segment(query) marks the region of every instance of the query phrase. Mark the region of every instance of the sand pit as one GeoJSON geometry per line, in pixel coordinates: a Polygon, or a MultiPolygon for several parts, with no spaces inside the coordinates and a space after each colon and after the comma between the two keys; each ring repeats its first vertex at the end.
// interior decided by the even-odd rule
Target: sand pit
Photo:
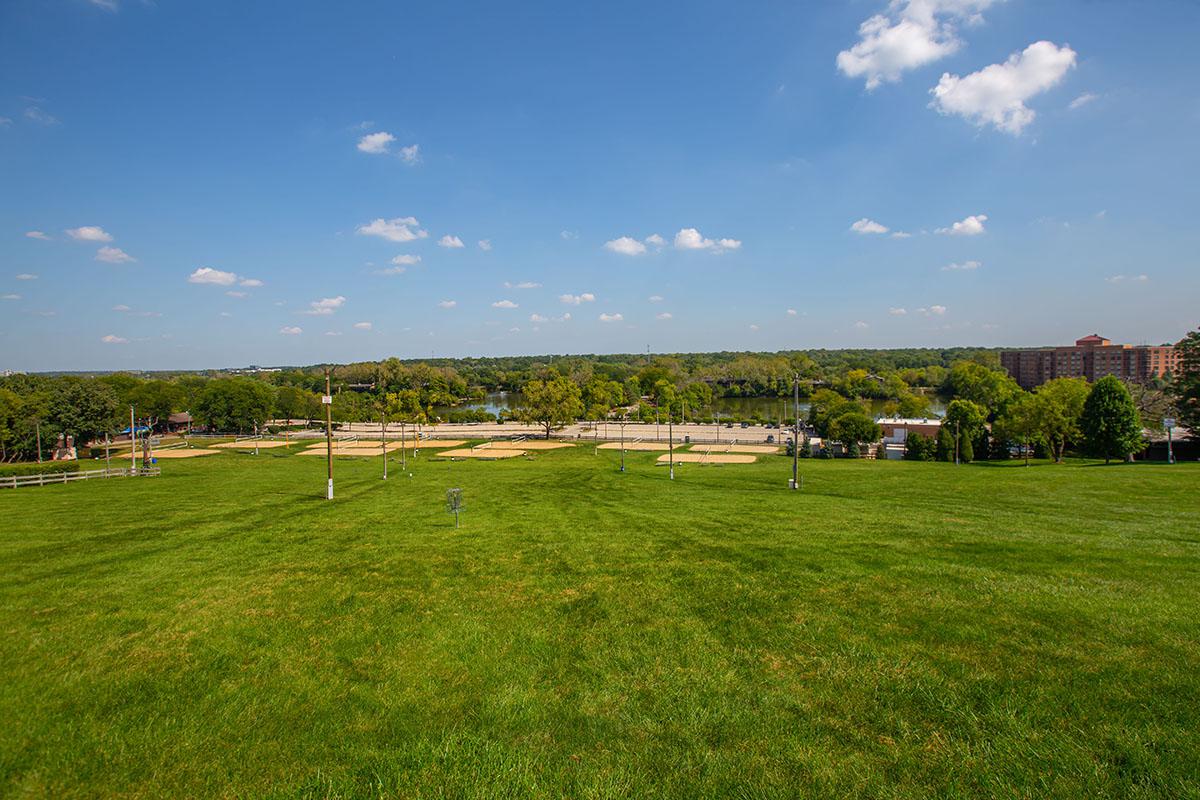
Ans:
{"type": "Polygon", "coordinates": [[[256,442],[252,440],[244,440],[242,441],[229,442],[212,445],[213,448],[232,449],[255,449],[256,445],[258,449],[267,449],[287,446],[296,442],[292,442],[272,440],[261,440],[256,442]]]}
{"type": "Polygon", "coordinates": [[[714,454],[725,453],[770,454],[777,454],[779,450],[778,446],[768,445],[739,444],[716,444],[712,445],[696,444],[691,447],[691,452],[706,452],[714,454]]]}
{"type": "Polygon", "coordinates": [[[622,448],[628,451],[660,451],[664,452],[668,451],[669,447],[667,443],[647,442],[628,442],[623,445],[619,442],[606,442],[606,443],[598,445],[598,449],[613,450],[621,450],[622,448]]]}
{"type": "Polygon", "coordinates": [[[469,449],[465,448],[445,451],[438,453],[438,457],[459,458],[471,458],[485,460],[492,460],[509,458],[526,455],[525,450],[486,448],[469,449]]]}
{"type": "Polygon", "coordinates": [[[167,459],[188,458],[211,455],[220,454],[222,450],[197,448],[175,448],[152,451],[152,457],[156,459],[167,459]]]}
{"type": "MultiPolygon", "coordinates": [[[[732,454],[706,454],[690,452],[674,453],[674,462],[679,463],[724,464],[741,464],[754,463],[757,459],[755,455],[732,454]]],[[[659,465],[670,463],[670,454],[661,456],[656,460],[659,465]]]]}
{"type": "Polygon", "coordinates": [[[520,449],[525,450],[548,450],[573,447],[570,443],[542,440],[540,441],[495,441],[490,443],[491,448],[502,450],[520,449]]]}

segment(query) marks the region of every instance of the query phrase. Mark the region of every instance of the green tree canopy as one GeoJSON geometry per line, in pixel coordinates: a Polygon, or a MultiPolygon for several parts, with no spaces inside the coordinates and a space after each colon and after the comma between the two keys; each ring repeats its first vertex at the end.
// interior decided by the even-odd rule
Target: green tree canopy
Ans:
{"type": "Polygon", "coordinates": [[[517,410],[518,419],[529,424],[540,424],[545,430],[545,437],[548,439],[553,428],[563,426],[575,421],[584,411],[580,390],[577,384],[562,376],[556,376],[543,380],[532,380],[524,386],[524,405],[517,410]]]}
{"type": "Polygon", "coordinates": [[[198,397],[193,413],[197,420],[214,430],[224,432],[249,432],[262,425],[269,418],[274,402],[274,393],[268,384],[249,378],[234,377],[214,379],[208,383],[198,397]]]}
{"type": "Polygon", "coordinates": [[[1193,437],[1200,438],[1200,329],[1189,333],[1177,346],[1182,355],[1182,364],[1178,375],[1174,376],[1171,390],[1176,410],[1176,414],[1179,424],[1189,429],[1193,437]]]}
{"type": "Polygon", "coordinates": [[[1090,389],[1084,378],[1058,378],[1050,381],[1039,387],[1033,397],[1032,405],[1036,434],[1050,449],[1056,461],[1061,462],[1066,448],[1069,444],[1077,443],[1081,438],[1080,422],[1090,389]]]}
{"type": "Polygon", "coordinates": [[[1087,449],[1091,455],[1104,458],[1106,463],[1115,458],[1123,459],[1142,447],[1141,424],[1132,399],[1126,387],[1119,379],[1110,375],[1102,378],[1094,383],[1083,407],[1081,427],[1087,449]]]}

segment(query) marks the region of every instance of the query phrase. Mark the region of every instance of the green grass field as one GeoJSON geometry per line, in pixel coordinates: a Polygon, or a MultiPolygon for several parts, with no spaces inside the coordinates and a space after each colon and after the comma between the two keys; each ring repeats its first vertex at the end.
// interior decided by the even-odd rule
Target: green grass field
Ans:
{"type": "Polygon", "coordinates": [[[499,463],[436,463],[426,450],[408,475],[380,481],[381,458],[337,460],[337,500],[323,501],[325,461],[276,451],[164,462],[161,478],[120,479],[0,492],[0,794],[12,797],[201,797],[337,798],[1200,797],[1200,465],[977,465],[803,461],[804,492],[787,492],[790,461],[774,456],[749,466],[681,467],[673,484],[650,452],[628,454],[629,473],[617,473],[618,453],[582,447],[499,463]],[[462,486],[467,506],[458,532],[444,509],[445,489],[462,486]]]}

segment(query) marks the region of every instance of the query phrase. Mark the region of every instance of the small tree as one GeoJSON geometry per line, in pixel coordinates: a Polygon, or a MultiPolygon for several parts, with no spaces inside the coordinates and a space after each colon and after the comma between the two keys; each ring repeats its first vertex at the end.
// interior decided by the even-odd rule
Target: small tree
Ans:
{"type": "Polygon", "coordinates": [[[830,433],[831,437],[843,443],[852,457],[858,457],[861,451],[860,443],[872,443],[878,441],[881,435],[880,427],[869,417],[859,411],[848,411],[837,418],[830,424],[830,433]]]}
{"type": "Polygon", "coordinates": [[[935,456],[936,444],[933,438],[919,433],[910,432],[905,440],[905,460],[924,461],[933,461],[935,456]]]}
{"type": "Polygon", "coordinates": [[[938,433],[935,452],[937,461],[946,462],[953,461],[955,449],[954,436],[945,424],[943,423],[938,433]]]}
{"type": "Polygon", "coordinates": [[[1190,430],[1194,437],[1200,437],[1200,330],[1190,332],[1176,347],[1182,356],[1182,364],[1179,372],[1174,378],[1171,389],[1179,423],[1190,430]]]}
{"type": "Polygon", "coordinates": [[[1081,378],[1061,378],[1052,380],[1042,385],[1033,396],[1033,412],[1037,434],[1047,443],[1057,463],[1061,462],[1067,445],[1078,441],[1081,436],[1080,422],[1090,390],[1086,380],[1081,378]]]}
{"type": "Polygon", "coordinates": [[[584,411],[580,388],[573,382],[562,376],[555,376],[546,380],[533,380],[526,384],[523,390],[525,403],[518,411],[518,418],[524,423],[541,425],[545,431],[545,438],[549,439],[552,429],[573,423],[584,411]]]}
{"type": "Polygon", "coordinates": [[[1124,459],[1141,448],[1142,442],[1140,419],[1128,390],[1120,380],[1111,375],[1100,379],[1093,386],[1084,405],[1081,424],[1087,450],[1092,455],[1104,458],[1106,465],[1113,458],[1124,459]]]}
{"type": "Polygon", "coordinates": [[[973,441],[977,439],[984,430],[987,416],[987,409],[971,400],[955,399],[947,406],[947,412],[942,424],[942,430],[948,430],[958,441],[958,453],[960,461],[966,463],[972,461],[974,457],[973,441]]]}

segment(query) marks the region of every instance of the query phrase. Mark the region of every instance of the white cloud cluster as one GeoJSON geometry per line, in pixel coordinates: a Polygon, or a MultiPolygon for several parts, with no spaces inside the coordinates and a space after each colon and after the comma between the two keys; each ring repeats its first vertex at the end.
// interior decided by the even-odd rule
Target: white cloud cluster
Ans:
{"type": "Polygon", "coordinates": [[[285,335],[301,335],[303,332],[303,328],[296,326],[284,326],[279,331],[280,334],[285,335]]]}
{"type": "Polygon", "coordinates": [[[529,321],[533,323],[544,323],[549,321],[549,318],[538,313],[534,313],[529,316],[529,321]]]}
{"type": "Polygon", "coordinates": [[[658,314],[657,313],[655,319],[662,321],[672,320],[672,314],[668,312],[662,312],[658,314]]]}
{"type": "Polygon", "coordinates": [[[708,250],[719,253],[739,249],[743,243],[739,240],[728,238],[713,240],[703,237],[696,228],[686,228],[681,230],[675,235],[674,245],[676,249],[687,250],[708,250]]]}
{"type": "Polygon", "coordinates": [[[395,141],[395,137],[391,134],[387,132],[377,132],[363,136],[359,141],[357,145],[357,149],[362,152],[370,154],[384,154],[388,152],[390,144],[395,141]]]}
{"type": "Polygon", "coordinates": [[[908,313],[906,308],[900,307],[893,307],[889,309],[889,314],[895,316],[904,316],[908,313]]]}
{"type": "Polygon", "coordinates": [[[577,295],[568,293],[559,296],[559,300],[565,304],[578,306],[583,303],[589,303],[595,300],[595,294],[585,292],[577,295]]]}
{"type": "Polygon", "coordinates": [[[507,299],[503,299],[492,303],[492,308],[509,309],[514,309],[519,307],[517,303],[507,299]]]}
{"type": "Polygon", "coordinates": [[[466,247],[459,237],[447,234],[442,237],[438,242],[438,245],[445,248],[456,249],[466,247]]]}
{"type": "Polygon", "coordinates": [[[608,323],[624,321],[623,315],[620,313],[601,313],[598,318],[600,322],[608,323]]]}
{"type": "MultiPolygon", "coordinates": [[[[73,239],[78,241],[97,242],[109,242],[113,241],[113,237],[101,227],[97,226],[82,226],[74,229],[67,229],[65,232],[73,239]]],[[[32,238],[47,238],[43,235],[32,238]]],[[[35,230],[33,233],[40,233],[35,230]]]]}
{"type": "Polygon", "coordinates": [[[1037,41],[1021,52],[1012,54],[1004,63],[991,65],[963,77],[945,73],[930,93],[934,96],[930,106],[945,115],[959,115],[980,127],[990,124],[1000,130],[1018,136],[1035,118],[1037,113],[1024,104],[1031,98],[1057,85],[1076,64],[1076,53],[1068,45],[1060,47],[1049,41],[1037,41]]]}
{"type": "Polygon", "coordinates": [[[232,272],[219,270],[209,267],[200,267],[191,273],[188,278],[189,283],[205,285],[230,286],[236,284],[246,287],[259,287],[264,284],[261,280],[250,278],[244,278],[232,272]]]}
{"type": "Polygon", "coordinates": [[[982,266],[981,262],[974,260],[969,260],[961,263],[951,263],[941,268],[944,271],[974,271],[978,269],[982,266]]]}
{"type": "Polygon", "coordinates": [[[303,312],[309,315],[321,316],[330,315],[342,307],[347,300],[344,296],[339,295],[331,298],[322,298],[319,300],[310,302],[308,311],[303,312]]]}
{"type": "Polygon", "coordinates": [[[38,279],[38,275],[31,273],[21,273],[14,276],[16,280],[26,281],[30,280],[34,280],[38,279]]]}
{"type": "Polygon", "coordinates": [[[628,236],[623,236],[616,239],[606,242],[604,246],[606,249],[619,254],[629,256],[635,256],[644,254],[647,250],[646,246],[643,242],[628,236]]]}
{"type": "Polygon", "coordinates": [[[503,285],[505,288],[527,290],[541,288],[542,284],[537,282],[525,281],[514,283],[506,281],[503,285]]]}
{"type": "Polygon", "coordinates": [[[927,317],[932,316],[944,316],[947,311],[947,307],[940,305],[933,305],[927,308],[918,308],[917,313],[927,317]]]}
{"type": "Polygon", "coordinates": [[[111,334],[101,337],[101,342],[108,344],[127,344],[129,339],[111,334]]]}
{"type": "Polygon", "coordinates": [[[419,144],[414,144],[401,147],[398,152],[400,159],[410,166],[421,162],[419,144]]]}
{"type": "Polygon", "coordinates": [[[986,232],[984,224],[988,219],[987,215],[981,214],[979,215],[971,215],[960,221],[952,223],[950,227],[936,228],[935,233],[943,235],[948,235],[971,236],[980,235],[986,232]]]}
{"type": "Polygon", "coordinates": [[[659,295],[653,295],[648,298],[648,302],[655,304],[663,302],[663,297],[659,295]]]}
{"type": "Polygon", "coordinates": [[[490,252],[493,248],[492,244],[490,239],[482,239],[477,242],[479,249],[485,252],[490,252]]]}
{"type": "Polygon", "coordinates": [[[102,246],[98,250],[94,260],[110,263],[127,263],[137,261],[119,248],[110,246],[102,246]]]}
{"type": "Polygon", "coordinates": [[[457,303],[455,300],[443,300],[438,303],[439,307],[443,309],[451,309],[456,307],[457,303]]]}
{"type": "Polygon", "coordinates": [[[963,45],[957,34],[959,24],[977,24],[982,21],[981,13],[993,4],[996,0],[891,0],[886,11],[870,17],[859,26],[859,41],[847,50],[840,51],[836,60],[837,68],[848,77],[865,79],[865,87],[871,91],[884,82],[898,82],[904,72],[932,63],[956,52],[963,45]]]}
{"type": "Polygon", "coordinates": [[[0,295],[0,299],[7,301],[15,301],[21,299],[21,295],[13,293],[8,294],[0,295]]]}
{"type": "Polygon", "coordinates": [[[413,217],[403,217],[390,219],[378,218],[365,225],[360,225],[356,230],[356,234],[363,235],[376,236],[392,242],[410,242],[428,237],[428,232],[420,228],[417,220],[413,217]]]}
{"type": "Polygon", "coordinates": [[[884,234],[888,232],[889,228],[873,220],[863,217],[850,225],[850,230],[861,235],[880,234],[884,234]]]}
{"type": "Polygon", "coordinates": [[[366,321],[359,322],[355,322],[353,326],[355,329],[368,331],[373,329],[373,323],[366,321]]]}

